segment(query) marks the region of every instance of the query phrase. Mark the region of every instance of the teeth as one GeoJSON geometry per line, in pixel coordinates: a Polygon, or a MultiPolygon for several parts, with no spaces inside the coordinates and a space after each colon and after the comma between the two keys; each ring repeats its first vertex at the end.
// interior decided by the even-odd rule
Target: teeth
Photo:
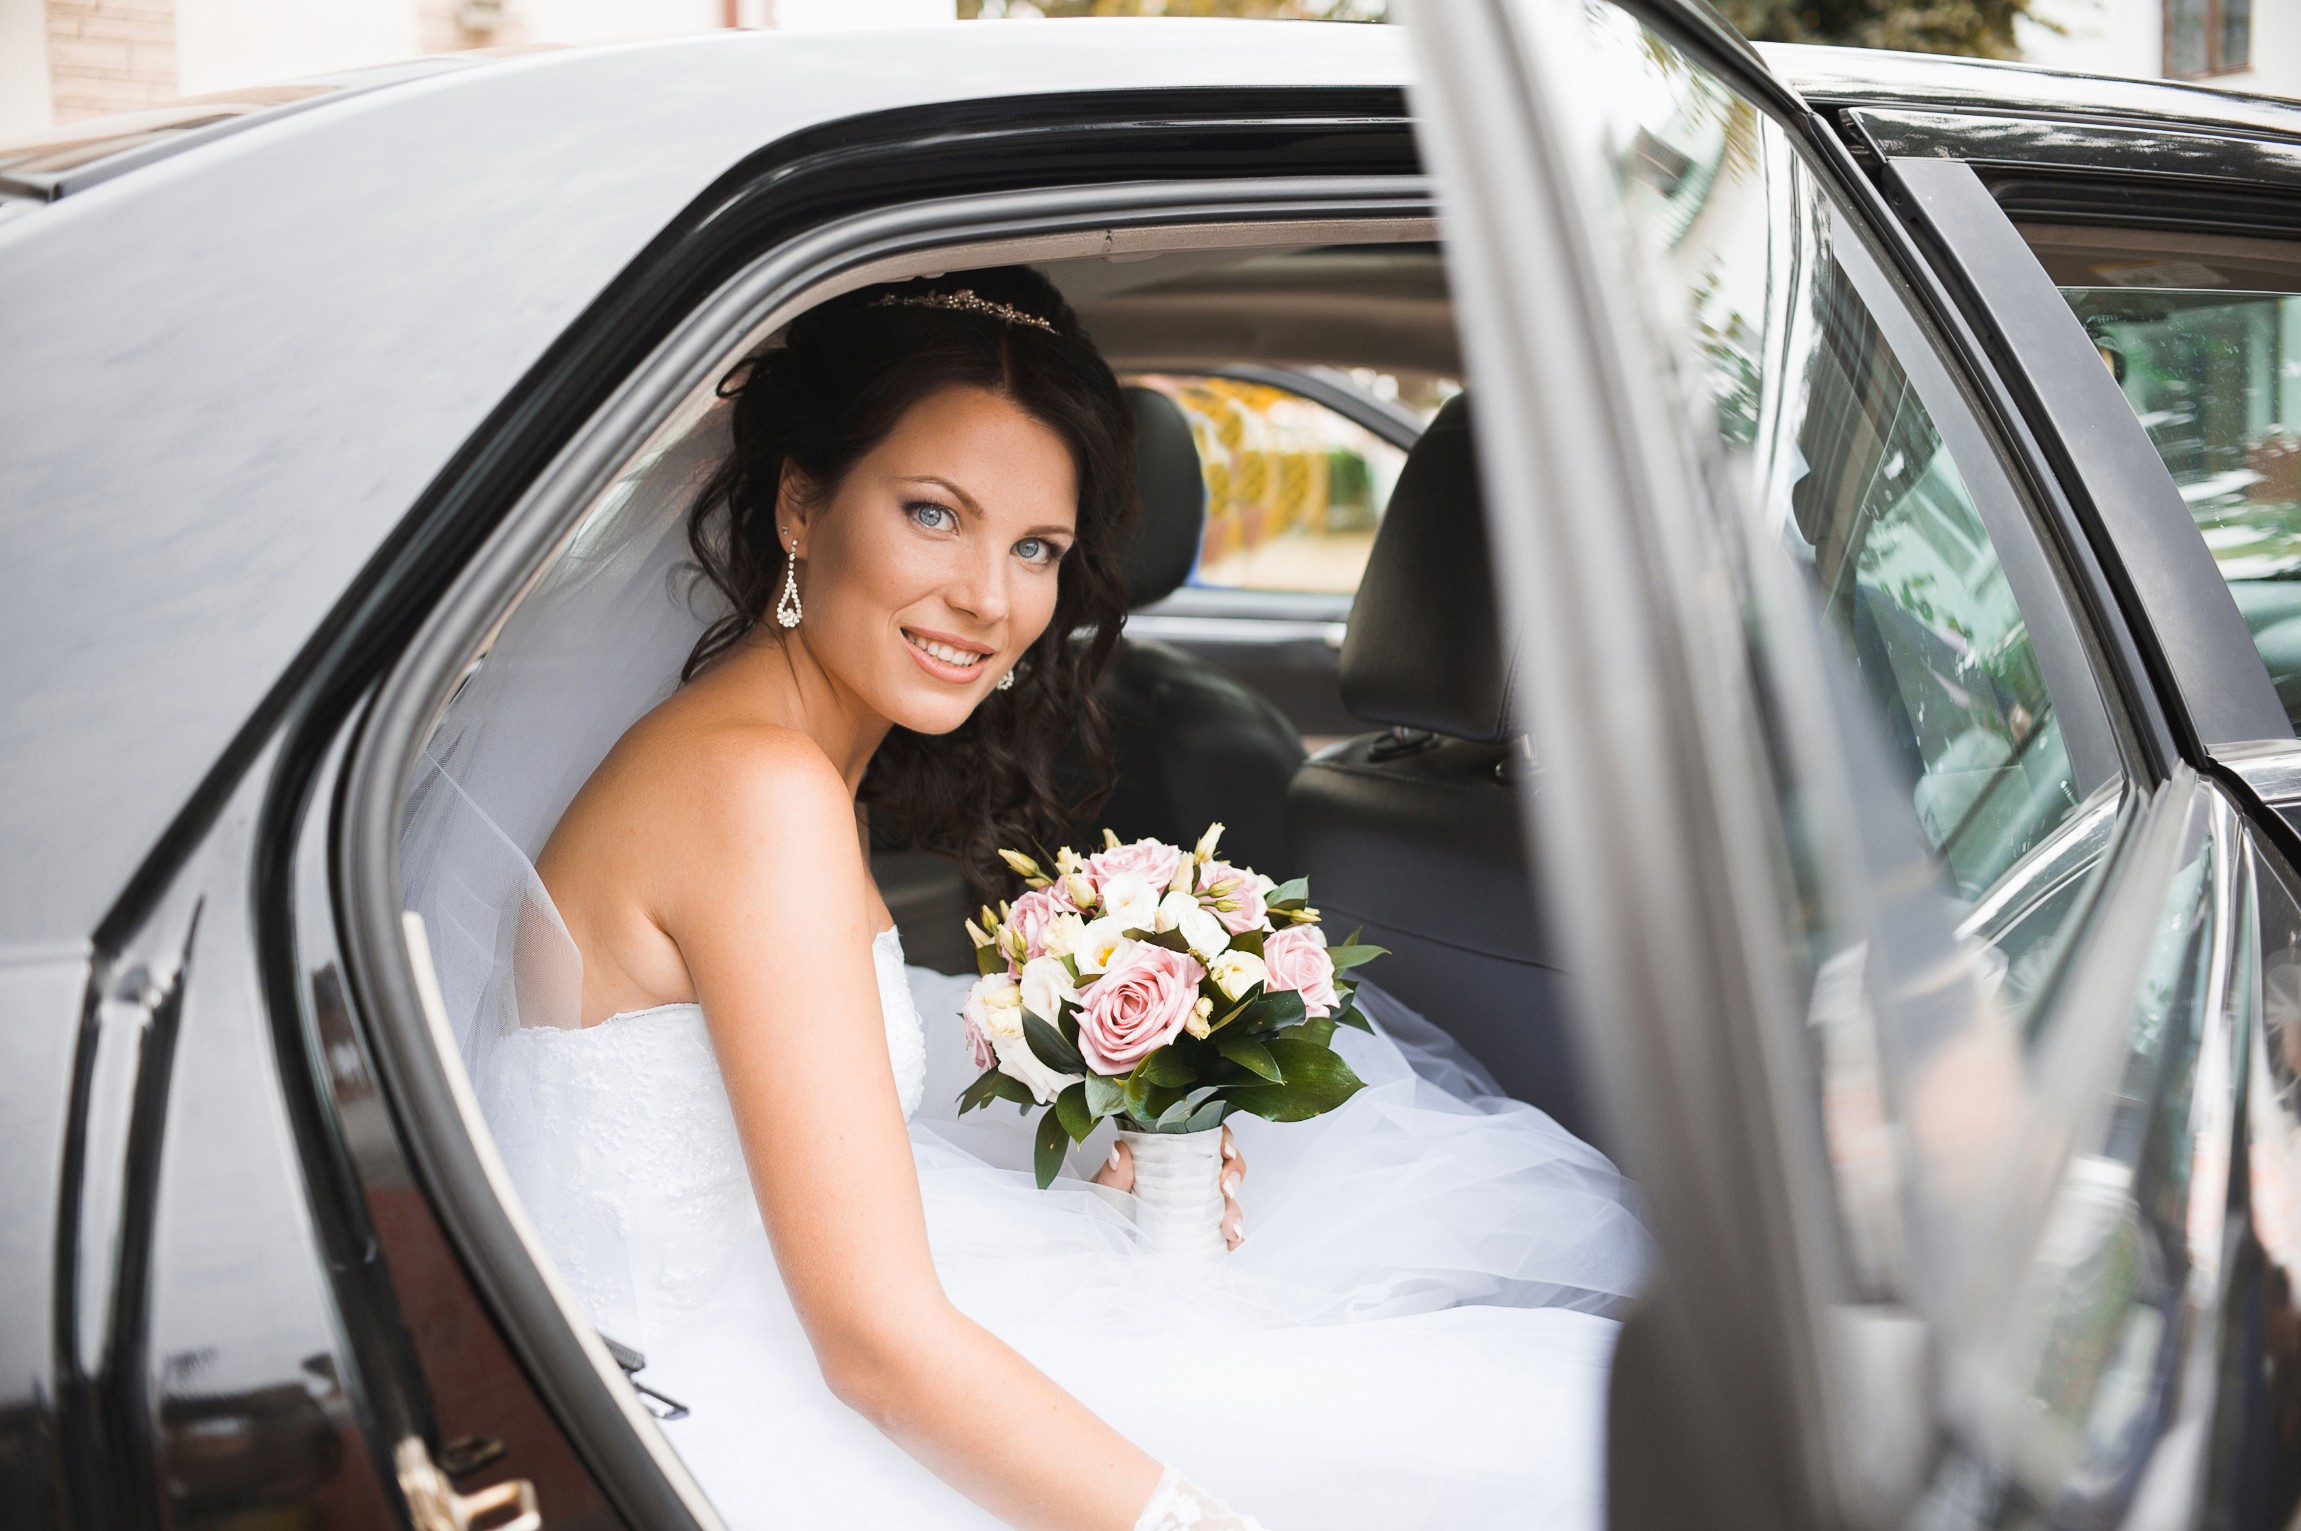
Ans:
{"type": "Polygon", "coordinates": [[[984,655],[906,633],[907,639],[924,652],[944,662],[963,667],[970,667],[981,662],[984,655]]]}

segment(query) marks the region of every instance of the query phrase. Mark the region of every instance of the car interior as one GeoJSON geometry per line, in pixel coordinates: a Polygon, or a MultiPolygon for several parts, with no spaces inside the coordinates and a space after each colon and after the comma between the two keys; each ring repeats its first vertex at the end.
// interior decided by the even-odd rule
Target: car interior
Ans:
{"type": "MultiPolygon", "coordinates": [[[[1449,1032],[1508,1090],[1586,1136],[1596,1131],[1564,1039],[1562,983],[1535,899],[1518,795],[1534,780],[1536,758],[1506,708],[1510,658],[1494,588],[1463,573],[1486,568],[1484,514],[1443,266],[1427,220],[1341,229],[1172,230],[1173,247],[1032,261],[1069,296],[1122,380],[1137,418],[1142,515],[1127,566],[1133,611],[1102,693],[1117,763],[1109,798],[1073,838],[1099,844],[1101,830],[1188,844],[1219,820],[1228,852],[1276,878],[1307,876],[1330,929],[1390,948],[1375,981],[1449,1032]]],[[[571,746],[553,816],[624,728],[665,693],[702,620],[678,533],[690,490],[724,446],[724,420],[705,389],[674,413],[492,630],[467,671],[533,672],[511,695],[571,746]],[[579,685],[551,664],[555,644],[613,629],[639,683],[579,685]]],[[[434,925],[476,926],[430,873],[424,836],[482,833],[466,815],[443,829],[420,808],[445,785],[530,858],[552,826],[497,807],[485,744],[446,743],[478,687],[449,702],[414,787],[403,857],[409,905],[434,925]]],[[[973,968],[962,925],[970,895],[952,862],[902,845],[874,844],[873,867],[912,962],[954,973],[973,968]]],[[[450,976],[443,986],[459,1030],[480,996],[450,976]]],[[[841,281],[841,286],[934,270],[923,257],[841,281]]],[[[744,334],[714,375],[773,334],[744,334]]]]}

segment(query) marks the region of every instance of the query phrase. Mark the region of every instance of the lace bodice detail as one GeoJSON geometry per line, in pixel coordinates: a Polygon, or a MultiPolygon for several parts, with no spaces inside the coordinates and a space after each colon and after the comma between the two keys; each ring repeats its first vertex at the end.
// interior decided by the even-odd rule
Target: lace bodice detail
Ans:
{"type": "MultiPolygon", "coordinates": [[[[732,1228],[758,1219],[733,1117],[700,1006],[688,1002],[621,1014],[581,1030],[528,1026],[503,1035],[475,1088],[523,1205],[564,1276],[601,1329],[629,1343],[643,1344],[642,1296],[677,1303],[706,1300],[723,1270],[732,1228]]],[[[891,1068],[904,1115],[915,1114],[924,1093],[925,1053],[922,1026],[906,977],[898,934],[891,927],[874,939],[872,949],[891,1068]]]]}

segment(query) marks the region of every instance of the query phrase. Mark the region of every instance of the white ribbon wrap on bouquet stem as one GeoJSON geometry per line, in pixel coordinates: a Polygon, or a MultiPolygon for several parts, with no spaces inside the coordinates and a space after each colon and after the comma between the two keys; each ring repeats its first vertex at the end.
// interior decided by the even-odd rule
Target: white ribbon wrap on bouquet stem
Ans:
{"type": "Polygon", "coordinates": [[[1134,1218],[1144,1252],[1181,1258],[1214,1259],[1228,1252],[1220,1226],[1225,1207],[1220,1182],[1222,1172],[1221,1127],[1192,1133],[1148,1133],[1121,1129],[1117,1136],[1132,1152],[1134,1175],[1134,1218]]]}

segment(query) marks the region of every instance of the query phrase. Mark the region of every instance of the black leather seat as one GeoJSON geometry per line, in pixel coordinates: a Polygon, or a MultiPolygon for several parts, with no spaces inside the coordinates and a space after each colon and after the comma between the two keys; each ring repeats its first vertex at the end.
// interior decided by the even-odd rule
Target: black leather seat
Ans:
{"type": "Polygon", "coordinates": [[[1365,975],[1457,1038],[1511,1094],[1538,1106],[1584,1137],[1591,1128],[1564,1027],[1563,987],[1530,868],[1519,798],[1531,760],[1508,715],[1509,670],[1516,653],[1500,619],[1466,401],[1457,397],[1443,409],[1410,454],[1385,514],[1351,616],[1339,666],[1343,703],[1356,718],[1390,727],[1325,749],[1298,772],[1287,798],[1290,843],[1335,940],[1363,925],[1366,939],[1391,949],[1365,975]]]}
{"type": "MultiPolygon", "coordinates": [[[[1125,840],[1149,836],[1188,846],[1215,820],[1226,824],[1223,854],[1283,881],[1296,872],[1286,841],[1285,802],[1289,784],[1304,759],[1300,736],[1279,708],[1226,672],[1170,644],[1122,638],[1116,663],[1098,692],[1111,724],[1117,760],[1117,785],[1089,828],[1106,825],[1125,840]]],[[[1173,401],[1152,389],[1128,388],[1137,423],[1143,517],[1126,565],[1131,605],[1140,609],[1180,587],[1195,564],[1205,517],[1205,487],[1198,453],[1183,413],[1173,401]]]]}

